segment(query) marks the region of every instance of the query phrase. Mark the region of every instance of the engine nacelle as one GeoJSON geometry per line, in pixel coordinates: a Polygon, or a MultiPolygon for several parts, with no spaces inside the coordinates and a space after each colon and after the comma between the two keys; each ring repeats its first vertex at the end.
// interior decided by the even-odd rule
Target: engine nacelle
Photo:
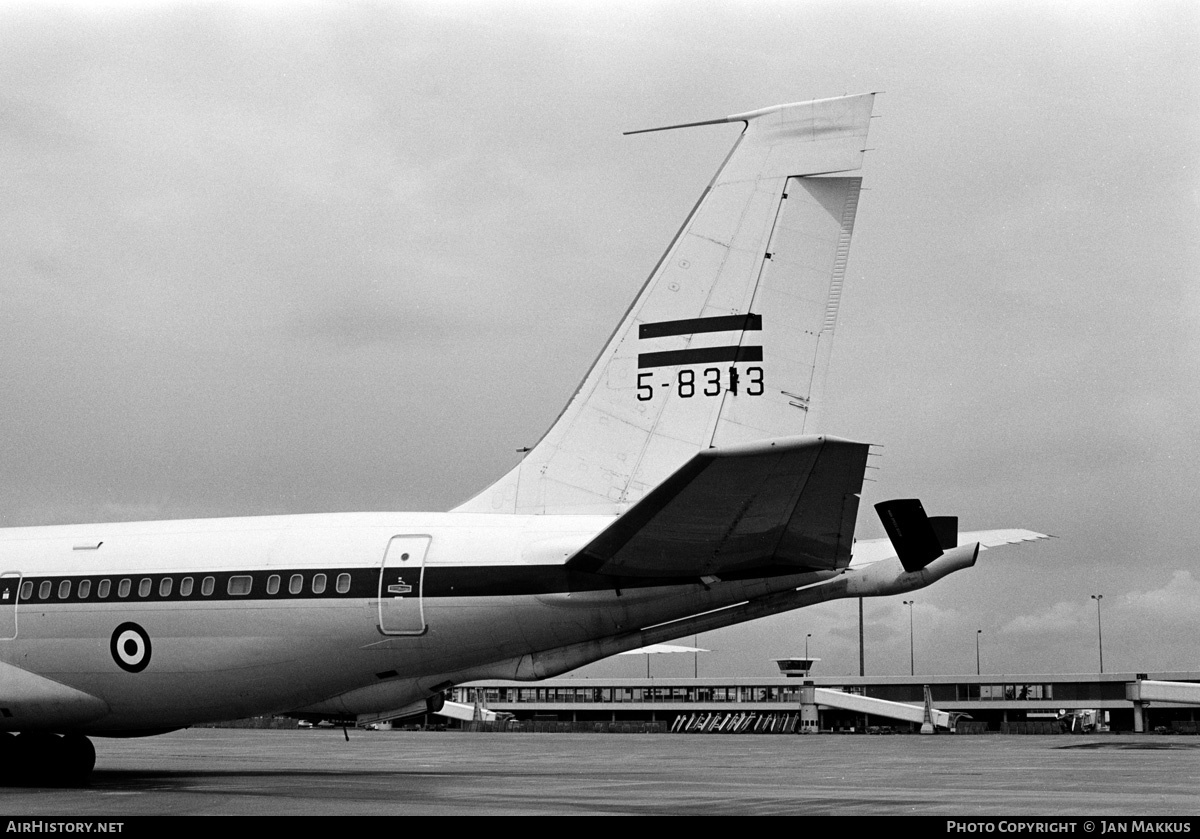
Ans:
{"type": "Polygon", "coordinates": [[[948,550],[919,571],[906,571],[899,559],[895,557],[870,564],[858,569],[853,569],[844,576],[847,584],[846,596],[859,597],[887,596],[904,593],[927,586],[951,573],[974,565],[980,548],[979,543],[973,543],[948,550]]]}

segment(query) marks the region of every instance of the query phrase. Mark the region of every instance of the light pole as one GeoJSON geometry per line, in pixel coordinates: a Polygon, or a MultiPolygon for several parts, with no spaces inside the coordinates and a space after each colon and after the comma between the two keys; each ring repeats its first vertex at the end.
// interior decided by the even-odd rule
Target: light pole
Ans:
{"type": "Polygon", "coordinates": [[[809,646],[809,640],[813,635],[810,633],[806,634],[805,645],[805,657],[806,661],[808,660],[809,646]]]}
{"type": "Polygon", "coordinates": [[[902,603],[909,607],[910,615],[910,675],[915,675],[915,659],[913,635],[913,616],[912,607],[915,601],[907,600],[902,603]]]}
{"type": "Polygon", "coordinates": [[[859,628],[859,661],[860,677],[865,675],[865,658],[864,635],[863,602],[863,597],[858,597],[858,604],[859,628]]]}
{"type": "Polygon", "coordinates": [[[977,676],[981,674],[980,661],[980,638],[982,630],[977,628],[976,643],[977,672],[977,676]]]}
{"type": "Polygon", "coordinates": [[[1100,602],[1103,597],[1102,593],[1095,595],[1091,595],[1091,599],[1095,600],[1097,604],[1097,619],[1098,635],[1099,657],[1099,672],[1103,675],[1103,654],[1102,637],[1101,614],[1100,602]]]}

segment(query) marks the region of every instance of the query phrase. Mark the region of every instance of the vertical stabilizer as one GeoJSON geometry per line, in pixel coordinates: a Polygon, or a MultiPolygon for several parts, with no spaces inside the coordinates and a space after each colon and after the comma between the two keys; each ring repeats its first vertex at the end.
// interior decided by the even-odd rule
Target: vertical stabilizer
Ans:
{"type": "Polygon", "coordinates": [[[476,512],[539,513],[621,513],[703,448],[816,432],[814,415],[836,317],[861,179],[831,175],[860,169],[874,94],[866,94],[767,108],[717,121],[746,122],[745,130],[558,420],[516,468],[457,510],[476,512]]]}

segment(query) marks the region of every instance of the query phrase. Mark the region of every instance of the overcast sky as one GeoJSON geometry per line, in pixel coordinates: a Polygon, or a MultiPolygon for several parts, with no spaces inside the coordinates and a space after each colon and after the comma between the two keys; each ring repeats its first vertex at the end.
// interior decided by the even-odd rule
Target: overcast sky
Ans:
{"type": "MultiPolygon", "coordinates": [[[[0,21],[0,525],[334,511],[449,509],[499,476],[551,423],[736,137],[738,125],[622,137],[623,130],[713,118],[783,102],[879,90],[828,387],[828,432],[885,446],[880,470],[864,495],[858,535],[882,535],[871,506],[884,498],[920,496],[931,514],[959,514],[963,528],[1025,527],[1057,535],[1056,541],[986,552],[975,567],[914,595],[916,671],[973,673],[979,628],[984,672],[1085,672],[1097,668],[1096,593],[1103,593],[1105,670],[1200,670],[1200,59],[1200,6],[1192,2],[838,3],[285,3],[2,4],[0,21]]],[[[701,636],[701,675],[771,675],[771,658],[802,651],[806,634],[822,675],[857,673],[857,604],[844,601],[701,636]]],[[[909,613],[899,597],[867,601],[867,673],[909,672],[909,613]]],[[[581,675],[644,674],[644,661],[627,657],[587,668],[581,675]]],[[[656,656],[654,675],[692,674],[691,657],[656,656]]]]}

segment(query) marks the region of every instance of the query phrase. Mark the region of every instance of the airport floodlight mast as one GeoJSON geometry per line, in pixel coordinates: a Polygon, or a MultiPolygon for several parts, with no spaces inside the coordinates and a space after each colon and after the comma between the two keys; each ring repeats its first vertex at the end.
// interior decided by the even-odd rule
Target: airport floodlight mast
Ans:
{"type": "Polygon", "coordinates": [[[1103,675],[1103,652],[1102,637],[1101,614],[1101,606],[1100,602],[1103,597],[1102,593],[1101,594],[1091,595],[1091,599],[1095,600],[1097,605],[1097,620],[1098,636],[1099,658],[1099,672],[1103,675]]]}
{"type": "Polygon", "coordinates": [[[910,600],[906,600],[902,603],[909,607],[910,617],[910,675],[915,675],[915,659],[913,633],[913,616],[912,607],[915,601],[910,600]]]}
{"type": "Polygon", "coordinates": [[[859,596],[858,601],[859,633],[859,676],[865,676],[865,657],[864,634],[863,598],[859,596]]]}
{"type": "Polygon", "coordinates": [[[981,675],[980,658],[980,637],[982,633],[982,629],[977,629],[976,638],[976,649],[977,671],[977,675],[981,675]]]}

